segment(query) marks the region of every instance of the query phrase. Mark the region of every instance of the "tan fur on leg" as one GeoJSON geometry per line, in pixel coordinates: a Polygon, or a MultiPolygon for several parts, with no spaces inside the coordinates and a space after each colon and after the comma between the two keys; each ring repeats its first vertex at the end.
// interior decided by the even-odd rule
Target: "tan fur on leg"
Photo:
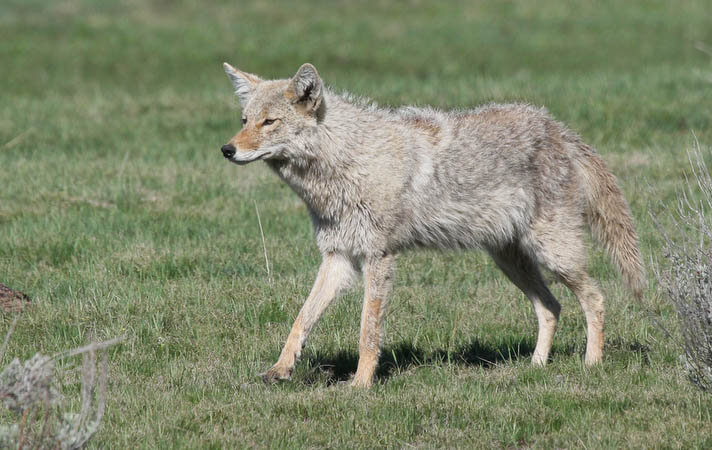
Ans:
{"type": "Polygon", "coordinates": [[[382,323],[390,291],[392,287],[395,256],[387,255],[368,263],[364,270],[365,288],[364,300],[361,323],[361,330],[359,346],[359,361],[356,373],[351,385],[355,387],[367,387],[371,386],[378,361],[382,336],[382,323]]]}
{"type": "Polygon", "coordinates": [[[303,347],[311,330],[331,302],[353,282],[357,271],[349,259],[339,254],[328,254],[324,258],[310,295],[305,302],[296,319],[278,360],[276,364],[262,375],[263,379],[268,382],[280,380],[289,379],[303,347]]]}
{"type": "Polygon", "coordinates": [[[604,341],[604,298],[596,284],[584,271],[575,278],[564,279],[565,284],[575,295],[579,301],[586,317],[587,325],[587,342],[585,360],[586,365],[594,365],[602,362],[602,358],[604,341]]]}
{"type": "Polygon", "coordinates": [[[496,263],[513,283],[530,299],[534,308],[538,323],[538,333],[536,346],[532,358],[532,364],[542,366],[547,363],[560,313],[561,306],[547,287],[536,264],[531,257],[515,246],[510,246],[490,253],[496,263]]]}

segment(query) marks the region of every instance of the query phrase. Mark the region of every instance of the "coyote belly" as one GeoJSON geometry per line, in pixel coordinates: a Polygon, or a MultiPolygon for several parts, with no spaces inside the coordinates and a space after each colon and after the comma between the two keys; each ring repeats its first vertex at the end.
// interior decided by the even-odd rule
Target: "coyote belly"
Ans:
{"type": "Polygon", "coordinates": [[[466,111],[448,112],[427,108],[381,109],[344,94],[337,94],[326,88],[313,65],[305,64],[288,80],[264,80],[224,64],[242,106],[242,130],[221,148],[225,158],[240,165],[262,160],[306,202],[314,226],[316,241],[323,258],[313,287],[294,324],[277,363],[262,376],[269,381],[289,378],[310,332],[328,305],[360,275],[365,279],[358,366],[352,384],[360,387],[372,384],[382,338],[381,326],[392,286],[396,255],[407,248],[484,249],[512,282],[531,300],[540,326],[532,362],[540,366],[547,362],[561,307],[541,277],[541,266],[553,272],[579,299],[587,321],[586,364],[596,364],[602,360],[604,307],[601,291],[586,272],[586,228],[605,247],[635,296],[640,296],[646,282],[631,213],[615,179],[596,152],[542,109],[521,104],[489,105],[466,111]]]}

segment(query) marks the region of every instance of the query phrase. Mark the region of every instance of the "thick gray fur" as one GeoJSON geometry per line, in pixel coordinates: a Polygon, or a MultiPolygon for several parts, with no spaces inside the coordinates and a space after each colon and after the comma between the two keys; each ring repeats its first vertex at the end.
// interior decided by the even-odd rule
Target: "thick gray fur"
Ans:
{"type": "MultiPolygon", "coordinates": [[[[238,150],[232,160],[241,164],[260,158],[303,199],[309,209],[318,246],[325,259],[320,275],[349,279],[359,273],[387,273],[388,280],[366,277],[367,286],[384,286],[373,323],[367,323],[374,299],[366,293],[362,320],[361,357],[354,384],[371,385],[375,363],[364,360],[364,353],[380,346],[380,325],[389,290],[394,256],[412,247],[431,247],[443,249],[484,249],[532,302],[539,321],[539,336],[533,359],[536,364],[546,363],[560,307],[542,279],[539,268],[548,268],[574,292],[582,304],[588,322],[587,364],[601,361],[603,341],[603,296],[586,272],[586,228],[605,247],[636,296],[640,296],[646,282],[632,218],[615,178],[595,151],[543,109],[523,104],[491,104],[470,110],[450,111],[410,107],[387,109],[333,91],[324,86],[314,66],[304,65],[291,80],[264,81],[226,65],[226,69],[241,95],[246,126],[230,142],[238,150]],[[353,266],[333,274],[327,263],[332,256],[353,266]],[[264,118],[276,119],[275,125],[259,126],[264,118]],[[353,272],[343,277],[344,270],[353,272]]],[[[312,316],[300,315],[277,364],[265,374],[265,379],[288,379],[311,327],[325,309],[325,305],[312,316]]],[[[334,292],[318,302],[327,304],[349,283],[330,287],[334,292]]],[[[319,295],[317,283],[304,308],[319,295]]]]}

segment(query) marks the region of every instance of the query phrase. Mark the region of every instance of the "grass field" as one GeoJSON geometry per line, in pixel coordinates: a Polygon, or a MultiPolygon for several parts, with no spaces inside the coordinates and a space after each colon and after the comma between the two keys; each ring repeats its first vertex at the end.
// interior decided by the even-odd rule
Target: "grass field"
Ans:
{"type": "MultiPolygon", "coordinates": [[[[592,271],[607,295],[606,363],[593,369],[584,368],[585,320],[576,300],[558,284],[552,288],[564,306],[550,366],[530,368],[536,325],[531,305],[482,253],[413,252],[401,256],[377,384],[369,391],[353,390],[340,383],[355,372],[361,299],[358,290],[332,306],[314,332],[291,382],[266,387],[256,376],[274,362],[314,278],[319,259],[306,209],[297,197],[261,164],[239,167],[224,162],[218,148],[239,129],[239,108],[220,64],[224,61],[266,77],[289,77],[303,62],[312,61],[329,84],[389,104],[411,103],[463,108],[491,101],[525,101],[544,106],[597,147],[619,179],[636,217],[645,261],[660,259],[660,239],[649,216],[673,205],[683,181],[695,135],[704,149],[712,145],[712,7],[708,1],[584,1],[432,2],[223,2],[2,0],[0,12],[0,281],[30,294],[35,305],[23,314],[5,357],[28,358],[37,351],[49,354],[97,339],[126,336],[124,344],[111,350],[108,411],[90,448],[380,447],[712,448],[712,398],[692,387],[678,361],[680,350],[650,320],[648,311],[674,330],[674,314],[653,280],[642,305],[632,300],[600,250],[592,250],[592,271]],[[255,206],[259,209],[271,272],[268,278],[255,206]]],[[[69,395],[80,392],[70,375],[66,381],[69,395]]],[[[0,317],[0,333],[8,328],[11,317],[0,317]]]]}

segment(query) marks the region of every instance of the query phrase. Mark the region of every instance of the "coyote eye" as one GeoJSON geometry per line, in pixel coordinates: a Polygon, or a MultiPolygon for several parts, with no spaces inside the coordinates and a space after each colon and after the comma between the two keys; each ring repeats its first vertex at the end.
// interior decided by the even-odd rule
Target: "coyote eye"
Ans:
{"type": "Polygon", "coordinates": [[[264,121],[262,123],[263,126],[265,126],[273,124],[276,120],[277,119],[264,119],[264,121]]]}
{"type": "Polygon", "coordinates": [[[242,123],[244,126],[247,122],[247,118],[242,118],[242,123]]]}

